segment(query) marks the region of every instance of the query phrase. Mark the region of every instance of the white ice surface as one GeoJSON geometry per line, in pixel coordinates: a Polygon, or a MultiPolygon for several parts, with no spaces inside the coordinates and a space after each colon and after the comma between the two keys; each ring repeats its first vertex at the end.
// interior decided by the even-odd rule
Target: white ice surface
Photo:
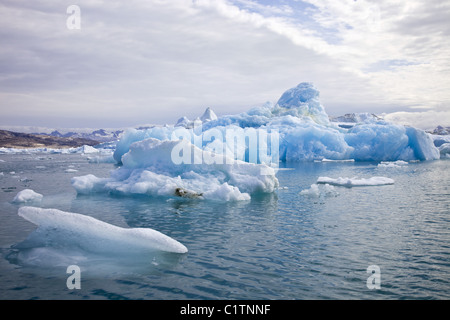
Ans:
{"type": "Polygon", "coordinates": [[[178,253],[186,253],[188,248],[170,237],[150,228],[124,228],[112,225],[89,216],[68,212],[61,211],[56,209],[45,209],[27,206],[19,208],[18,215],[43,229],[57,230],[60,235],[61,241],[70,242],[86,251],[92,252],[109,253],[113,252],[122,253],[144,251],[160,251],[178,253]]]}
{"type": "Polygon", "coordinates": [[[374,177],[357,179],[359,178],[343,178],[341,177],[337,178],[323,177],[319,177],[317,181],[318,184],[328,184],[332,185],[349,187],[360,186],[370,186],[389,185],[394,184],[394,180],[386,177],[380,177],[376,176],[374,177]]]}
{"type": "Polygon", "coordinates": [[[19,203],[34,202],[38,202],[42,200],[43,199],[43,195],[35,192],[34,190],[29,189],[25,189],[17,193],[12,202],[19,203]]]}
{"type": "Polygon", "coordinates": [[[98,178],[93,175],[89,175],[72,178],[72,184],[78,193],[103,192],[115,192],[128,195],[179,196],[176,190],[181,190],[191,197],[213,200],[226,201],[249,200],[252,194],[273,192],[279,185],[274,169],[263,164],[256,164],[228,158],[224,155],[215,154],[198,148],[186,140],[170,141],[151,138],[131,144],[129,151],[122,158],[123,166],[112,172],[110,178],[98,178]],[[178,156],[178,150],[190,155],[191,163],[176,163],[173,155],[178,156]]]}

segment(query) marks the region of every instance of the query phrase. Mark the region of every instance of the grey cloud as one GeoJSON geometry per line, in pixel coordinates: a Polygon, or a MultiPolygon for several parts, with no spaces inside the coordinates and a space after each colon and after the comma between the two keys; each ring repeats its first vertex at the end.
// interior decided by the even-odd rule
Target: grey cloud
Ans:
{"type": "Polygon", "coordinates": [[[392,104],[383,100],[379,93],[372,91],[368,81],[343,70],[341,65],[328,56],[292,43],[288,38],[264,28],[225,18],[215,11],[194,7],[184,7],[177,1],[155,3],[142,1],[123,2],[113,1],[79,1],[82,21],[80,30],[68,30],[65,25],[67,5],[51,1],[5,1],[0,5],[0,9],[10,13],[0,24],[0,105],[2,120],[17,124],[41,117],[40,124],[55,127],[64,125],[69,127],[92,126],[122,126],[137,123],[171,123],[183,115],[192,118],[201,114],[206,106],[211,106],[218,115],[245,111],[268,100],[276,101],[285,90],[303,81],[313,81],[321,92],[323,102],[330,115],[370,108],[391,109],[392,104]]]}

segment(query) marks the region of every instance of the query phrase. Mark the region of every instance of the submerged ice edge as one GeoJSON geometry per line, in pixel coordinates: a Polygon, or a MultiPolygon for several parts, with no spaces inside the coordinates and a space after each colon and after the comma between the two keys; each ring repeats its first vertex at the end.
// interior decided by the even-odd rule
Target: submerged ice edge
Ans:
{"type": "Polygon", "coordinates": [[[101,254],[106,253],[121,253],[126,254],[152,252],[186,253],[188,250],[184,245],[172,238],[160,232],[150,228],[122,228],[99,220],[92,217],[76,213],[66,212],[55,209],[47,209],[25,206],[18,209],[18,215],[38,226],[38,230],[51,230],[58,234],[58,245],[64,243],[77,248],[81,248],[88,252],[92,252],[101,254]]]}

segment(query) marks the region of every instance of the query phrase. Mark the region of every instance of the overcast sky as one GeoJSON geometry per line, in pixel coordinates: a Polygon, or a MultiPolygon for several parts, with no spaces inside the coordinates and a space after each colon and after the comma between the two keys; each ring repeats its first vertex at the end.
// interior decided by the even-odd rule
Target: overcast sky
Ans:
{"type": "Polygon", "coordinates": [[[329,115],[340,115],[351,112],[389,113],[387,118],[430,129],[438,124],[450,126],[450,5],[449,1],[292,0],[288,1],[244,0],[138,0],[124,1],[110,0],[50,1],[0,0],[0,126],[25,126],[113,128],[149,124],[175,123],[184,114],[191,119],[201,115],[208,105],[219,115],[239,113],[269,101],[276,102],[283,92],[301,82],[313,82],[320,91],[321,101],[329,115]],[[77,18],[67,8],[74,3],[80,8],[80,29],[69,29],[66,22],[77,18]]]}

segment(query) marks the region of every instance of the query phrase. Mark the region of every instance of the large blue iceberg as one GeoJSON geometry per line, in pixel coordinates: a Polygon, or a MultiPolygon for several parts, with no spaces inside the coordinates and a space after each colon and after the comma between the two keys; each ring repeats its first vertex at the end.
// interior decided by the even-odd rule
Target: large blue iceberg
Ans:
{"type": "MultiPolygon", "coordinates": [[[[326,159],[338,160],[351,159],[358,161],[395,161],[430,160],[439,159],[440,154],[429,134],[422,130],[391,123],[372,117],[367,117],[361,122],[347,129],[340,127],[335,123],[330,121],[326,112],[319,99],[319,92],[312,83],[301,83],[297,86],[284,92],[276,104],[268,102],[261,106],[236,115],[228,115],[203,121],[197,118],[197,125],[185,117],[175,126],[155,127],[143,130],[130,129],[124,133],[114,152],[114,159],[118,162],[122,162],[122,156],[128,152],[132,143],[150,138],[155,138],[161,140],[169,140],[174,138],[174,132],[185,124],[190,123],[184,127],[190,132],[193,144],[199,138],[204,142],[198,147],[207,148],[212,143],[202,137],[211,135],[211,129],[220,130],[223,134],[226,130],[239,128],[246,129],[251,128],[263,130],[270,132],[277,131],[279,135],[279,161],[310,161],[326,159]]],[[[220,153],[220,147],[214,150],[220,153]]],[[[221,141],[226,146],[228,141],[221,141]]]]}
{"type": "Polygon", "coordinates": [[[218,117],[208,108],[203,116],[192,121],[183,116],[175,125],[157,126],[143,130],[131,129],[124,132],[114,152],[114,159],[123,165],[113,172],[110,178],[98,178],[92,175],[73,178],[72,183],[78,193],[103,192],[157,196],[172,196],[223,201],[238,200],[249,200],[253,194],[273,192],[278,186],[276,171],[280,162],[330,160],[377,161],[393,161],[432,160],[440,158],[440,153],[429,134],[419,129],[393,124],[376,117],[364,116],[354,125],[344,128],[330,120],[319,99],[319,91],[310,83],[300,83],[297,87],[287,90],[275,104],[269,102],[243,113],[218,117]]]}

